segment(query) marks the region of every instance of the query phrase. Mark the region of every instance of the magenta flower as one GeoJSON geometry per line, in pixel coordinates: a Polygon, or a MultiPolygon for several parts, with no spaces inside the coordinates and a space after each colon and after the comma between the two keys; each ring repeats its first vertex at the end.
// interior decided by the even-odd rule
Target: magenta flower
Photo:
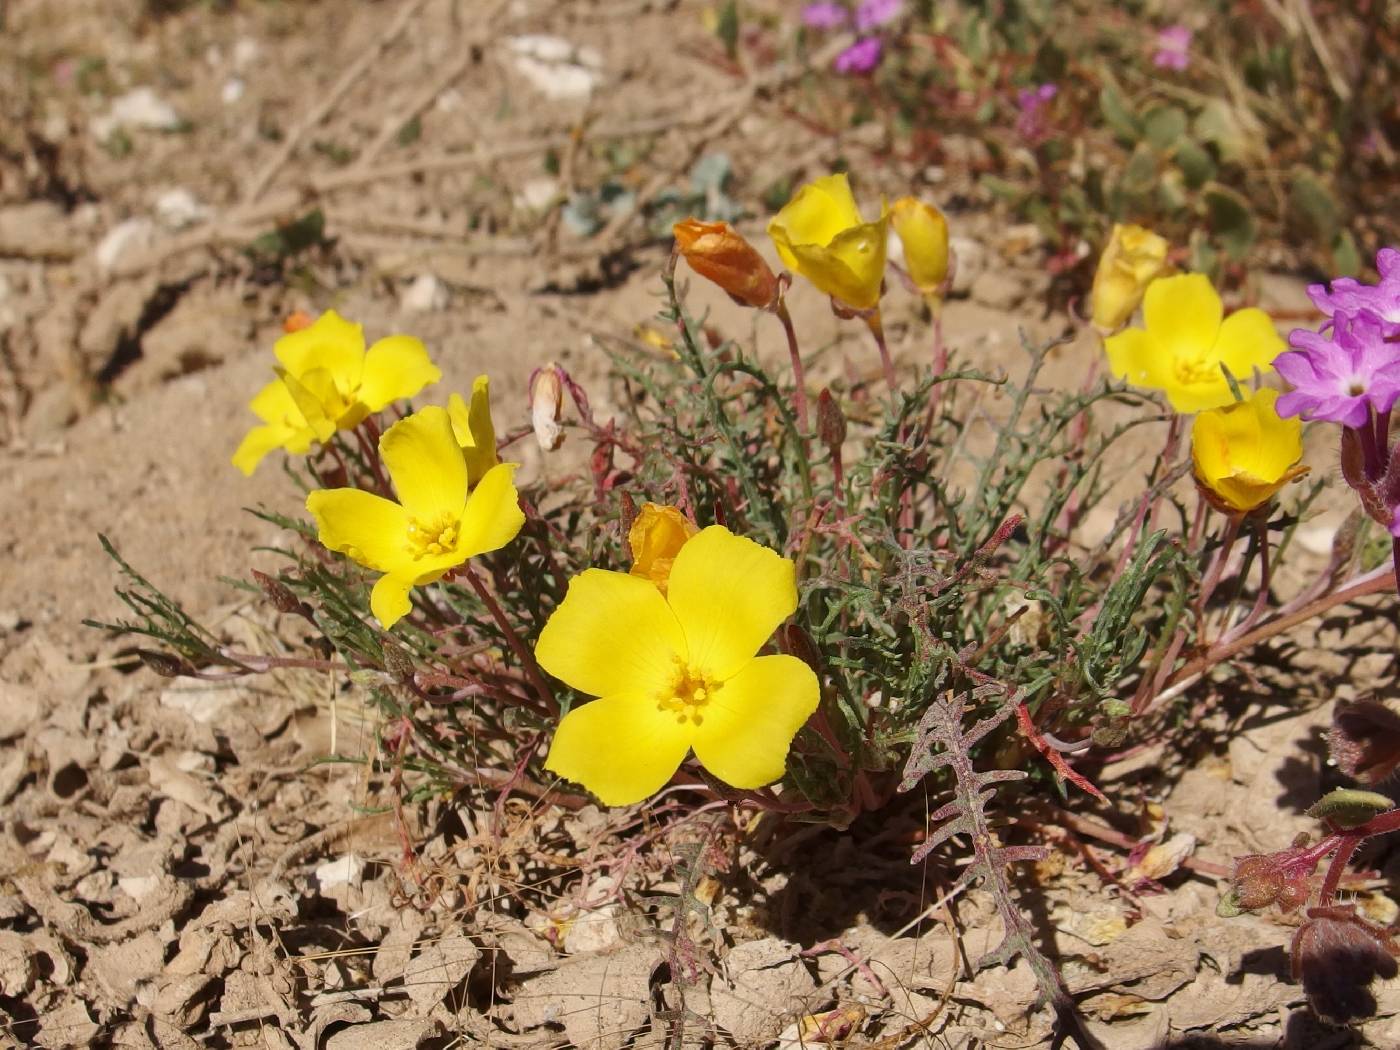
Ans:
{"type": "Polygon", "coordinates": [[[1378,413],[1388,412],[1400,397],[1400,349],[1386,342],[1382,322],[1373,314],[1365,311],[1352,317],[1334,315],[1332,331],[1327,334],[1296,328],[1288,338],[1293,350],[1280,354],[1273,362],[1274,369],[1294,387],[1278,399],[1276,406],[1279,415],[1285,418],[1301,414],[1305,420],[1329,420],[1354,428],[1366,427],[1373,409],[1378,413]]]}
{"type": "Polygon", "coordinates": [[[1183,25],[1178,24],[1162,28],[1157,35],[1157,49],[1152,58],[1155,67],[1183,71],[1189,66],[1189,49],[1193,36],[1193,30],[1183,25]]]}
{"type": "Polygon", "coordinates": [[[802,17],[803,24],[810,28],[821,29],[833,29],[843,27],[851,17],[848,9],[841,4],[832,2],[817,2],[809,4],[803,8],[802,17]]]}
{"type": "Polygon", "coordinates": [[[848,75],[861,75],[871,73],[879,64],[882,57],[883,47],[879,37],[868,37],[858,40],[835,58],[833,65],[836,72],[848,75]]]}
{"type": "Polygon", "coordinates": [[[903,0],[864,0],[856,7],[855,20],[855,27],[858,32],[864,33],[889,23],[898,17],[903,7],[903,0]]]}
{"type": "Polygon", "coordinates": [[[1015,125],[1018,135],[1030,145],[1037,145],[1049,137],[1050,133],[1045,111],[1049,104],[1058,94],[1058,87],[1052,83],[1046,83],[1034,88],[1021,89],[1016,96],[1019,112],[1015,125]]]}
{"type": "Polygon", "coordinates": [[[1320,284],[1308,286],[1307,293],[1318,309],[1335,321],[1338,316],[1354,315],[1364,310],[1373,313],[1381,322],[1386,336],[1392,338],[1400,335],[1400,251],[1393,247],[1380,249],[1376,257],[1376,267],[1380,274],[1380,282],[1376,285],[1363,284],[1351,278],[1338,278],[1333,280],[1330,287],[1320,284]]]}

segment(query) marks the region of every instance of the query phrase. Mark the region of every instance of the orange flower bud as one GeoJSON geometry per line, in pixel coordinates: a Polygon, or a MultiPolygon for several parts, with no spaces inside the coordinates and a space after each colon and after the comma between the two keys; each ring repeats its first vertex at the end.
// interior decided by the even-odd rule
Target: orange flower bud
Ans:
{"type": "Polygon", "coordinates": [[[771,306],[779,296],[778,281],[771,269],[756,249],[725,222],[705,222],[691,218],[675,224],[673,230],[679,250],[694,271],[716,284],[740,304],[762,309],[771,306]]]}
{"type": "Polygon", "coordinates": [[[687,540],[697,533],[698,527],[673,506],[648,503],[644,504],[629,531],[628,540],[633,557],[633,565],[629,573],[651,580],[665,594],[673,561],[687,540]]]}
{"type": "Polygon", "coordinates": [[[302,330],[311,326],[315,319],[305,311],[299,309],[286,316],[283,322],[283,334],[291,334],[302,330]]]}

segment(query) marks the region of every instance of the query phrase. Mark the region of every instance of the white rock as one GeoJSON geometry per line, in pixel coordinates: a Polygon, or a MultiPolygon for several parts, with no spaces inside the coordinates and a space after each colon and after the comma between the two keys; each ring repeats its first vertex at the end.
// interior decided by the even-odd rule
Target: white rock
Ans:
{"type": "Polygon", "coordinates": [[[506,43],[512,54],[511,65],[540,92],[550,99],[570,100],[587,98],[602,80],[602,61],[598,51],[586,46],[577,46],[562,38],[547,35],[529,34],[507,38],[506,43]]]}
{"type": "Polygon", "coordinates": [[[261,56],[261,46],[256,38],[248,37],[242,37],[235,42],[232,54],[233,65],[237,69],[242,70],[253,64],[261,56]]]}
{"type": "Polygon", "coordinates": [[[236,104],[244,95],[246,88],[244,80],[240,77],[235,76],[228,79],[224,84],[221,90],[221,101],[226,105],[236,104]]]}
{"type": "Polygon", "coordinates": [[[151,219],[144,217],[134,217],[119,224],[108,232],[96,246],[94,253],[97,264],[102,270],[112,270],[123,257],[146,251],[154,241],[155,225],[151,219]]]}
{"type": "Polygon", "coordinates": [[[988,253],[986,248],[979,242],[967,237],[954,236],[950,237],[950,252],[954,260],[951,294],[964,297],[970,293],[973,282],[986,270],[988,262],[988,253]]]}
{"type": "Polygon", "coordinates": [[[443,309],[448,305],[449,291],[443,282],[433,273],[422,273],[402,293],[400,301],[401,308],[406,312],[414,313],[433,312],[443,309]]]}
{"type": "Polygon", "coordinates": [[[160,879],[155,876],[128,876],[117,878],[117,885],[122,891],[134,899],[141,900],[148,896],[158,886],[160,879]]]}
{"type": "Polygon", "coordinates": [[[448,88],[437,97],[434,103],[434,109],[444,113],[452,113],[461,110],[465,103],[464,96],[457,88],[448,88]]]}
{"type": "Polygon", "coordinates": [[[176,109],[146,85],[132,90],[114,100],[105,115],[97,118],[92,123],[93,134],[100,140],[105,140],[118,126],[163,131],[174,131],[185,123],[176,109]]]}
{"type": "Polygon", "coordinates": [[[178,230],[202,221],[208,217],[210,211],[187,188],[177,187],[164,191],[155,200],[155,215],[162,225],[171,230],[178,230]]]}
{"type": "Polygon", "coordinates": [[[364,863],[355,853],[349,853],[344,856],[319,865],[314,872],[319,887],[323,890],[339,885],[350,885],[358,882],[364,868],[364,863]]]}
{"type": "Polygon", "coordinates": [[[513,201],[516,208],[523,211],[536,212],[542,211],[555,200],[559,192],[559,185],[555,178],[547,176],[528,179],[514,196],[513,201]]]}

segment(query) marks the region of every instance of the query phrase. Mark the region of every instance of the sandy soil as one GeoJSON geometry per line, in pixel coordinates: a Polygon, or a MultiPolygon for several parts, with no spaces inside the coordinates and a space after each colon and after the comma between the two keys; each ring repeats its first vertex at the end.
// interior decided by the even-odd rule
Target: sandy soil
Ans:
{"type": "MultiPolygon", "coordinates": [[[[844,833],[780,828],[706,877],[712,913],[686,981],[660,980],[677,960],[641,896],[674,889],[678,871],[648,866],[602,875],[590,850],[625,829],[618,813],[542,811],[518,801],[493,814],[490,793],[435,799],[394,818],[391,786],[360,760],[374,748],[372,715],[315,672],[287,672],[235,684],[162,680],[133,664],[122,642],[80,624],[121,614],[97,533],[189,609],[254,651],[280,627],[218,576],[246,576],[250,549],[278,539],[246,506],[297,511],[295,492],[272,464],[246,480],[228,465],[284,316],[333,307],[378,335],[407,330],[427,341],[453,389],[488,371],[502,430],[526,423],[525,379],[535,365],[560,360],[586,385],[601,417],[617,404],[601,344],[642,346],[667,248],[636,216],[616,215],[589,237],[574,234],[550,201],[611,178],[650,205],[707,154],[729,155],[735,196],[760,217],[766,187],[850,161],[869,200],[916,186],[949,200],[968,178],[952,167],[931,187],[917,168],[887,161],[869,128],[822,138],[795,122],[782,100],[796,71],[733,69],[702,29],[698,3],[396,0],[373,3],[143,3],[136,0],[22,0],[0,9],[0,289],[0,707],[0,1041],[18,1045],[350,1047],[553,1046],[775,1046],[802,1016],[843,1009],[851,1046],[1031,1047],[1050,1037],[1024,964],[968,976],[961,964],[996,942],[998,919],[977,890],[963,897],[951,927],[920,915],[942,879],[906,863],[923,810],[860,823],[844,833]],[[549,99],[520,67],[518,39],[554,35],[590,52],[563,74],[598,77],[591,95],[549,99]],[[329,242],[282,274],[243,253],[249,241],[319,207],[329,242]]],[[[1292,931],[1271,918],[1215,919],[1216,879],[1180,868],[1154,893],[1133,893],[1102,875],[1123,870],[1127,852],[1049,823],[1052,857],[1024,875],[1025,900],[1092,1026],[1112,1048],[1200,1045],[1400,1046],[1400,989],[1378,987],[1379,1017],[1357,1033],[1327,1031],[1308,1018],[1281,947],[1292,931]]],[[[1329,779],[1319,743],[1337,667],[1282,660],[1279,671],[1203,714],[1199,726],[1100,773],[1117,813],[1075,810],[1125,828],[1135,817],[1189,835],[1206,872],[1244,851],[1277,848],[1314,823],[1301,815],[1329,779]]],[[[1067,322],[1044,315],[1035,233],[974,209],[953,217],[966,268],[945,320],[950,344],[992,368],[1015,364],[1019,329],[1038,339],[1062,333],[1067,322]]],[[[833,318],[818,296],[793,294],[806,345],[820,348],[812,380],[877,368],[862,332],[833,318]]],[[[1390,624],[1339,620],[1326,629],[1358,650],[1346,696],[1389,681],[1390,624]]],[[[698,285],[691,301],[777,362],[781,334],[698,285]]],[[[912,302],[893,300],[888,327],[902,362],[930,352],[912,302]]],[[[1075,383],[1098,348],[1085,336],[1058,351],[1045,381],[1075,383]]],[[[530,449],[522,480],[545,485],[568,466],[530,449]]],[[[1297,305],[1297,281],[1272,277],[1264,289],[1275,305],[1297,305]]],[[[1378,891],[1362,896],[1372,914],[1391,922],[1397,907],[1378,891]]]]}

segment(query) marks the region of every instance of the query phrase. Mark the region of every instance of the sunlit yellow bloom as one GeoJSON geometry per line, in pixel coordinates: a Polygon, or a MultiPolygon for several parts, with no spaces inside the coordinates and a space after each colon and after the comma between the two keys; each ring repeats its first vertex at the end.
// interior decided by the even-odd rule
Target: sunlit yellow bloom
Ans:
{"type": "Polygon", "coordinates": [[[1117,329],[1127,322],[1140,303],[1148,284],[1168,271],[1167,256],[1170,245],[1164,238],[1145,228],[1134,225],[1115,224],[1097,267],[1091,293],[1092,322],[1105,335],[1117,329]]]}
{"type": "Polygon", "coordinates": [[[860,215],[845,173],[820,178],[800,189],[769,223],[768,231],[785,266],[804,277],[821,291],[847,305],[861,310],[874,308],[879,300],[885,267],[888,212],[883,212],[878,222],[865,223],[860,215]]]}
{"type": "Polygon", "coordinates": [[[1307,473],[1307,468],[1298,464],[1302,456],[1301,420],[1297,418],[1281,419],[1274,408],[1279,392],[1263,387],[1246,400],[1222,408],[1205,411],[1197,416],[1192,427],[1192,452],[1196,478],[1210,503],[1227,512],[1250,512],[1268,502],[1284,484],[1307,473]]]}
{"type": "Polygon", "coordinates": [[[470,406],[455,391],[449,398],[448,410],[454,435],[465,457],[469,485],[475,486],[485,474],[499,463],[496,438],[490,409],[489,380],[485,374],[474,379],[470,406]]]}
{"type": "Polygon", "coordinates": [[[376,583],[371,594],[371,610],[386,630],[410,610],[410,588],[430,583],[474,556],[498,549],[515,537],[524,521],[513,479],[516,464],[500,464],[489,470],[469,492],[467,465],[446,410],[432,405],[401,420],[384,433],[379,442],[380,455],[392,481],[398,502],[351,487],[310,492],[306,506],[317,522],[320,543],[384,574],[376,583]]]}
{"type": "Polygon", "coordinates": [[[740,789],[757,788],[782,777],[791,740],[817,707],[820,686],[807,664],[790,655],[754,655],[798,604],[793,562],[720,526],[710,526],[686,542],[674,560],[666,596],[648,580],[618,572],[590,568],[572,579],[565,599],[546,623],[535,649],[540,666],[578,691],[601,698],[575,707],[560,722],[546,761],[546,769],[586,787],[607,805],[625,805],[645,799],[666,784],[692,749],[703,767],[720,780],[740,789]]]}
{"type": "Polygon", "coordinates": [[[947,277],[949,265],[949,234],[946,218],[938,208],[911,197],[903,197],[894,202],[890,210],[890,220],[903,248],[906,269],[915,286],[926,296],[938,295],[947,277]]]}
{"type": "Polygon", "coordinates": [[[351,429],[395,400],[411,397],[442,376],[419,339],[401,335],[386,337],[365,350],[362,326],[345,320],[330,309],[312,324],[283,335],[274,346],[278,378],[266,385],[249,405],[264,424],[249,431],[233,457],[233,464],[249,476],[267,453],[280,447],[294,454],[305,454],[313,442],[325,442],[339,429],[351,429]]]}
{"type": "Polygon", "coordinates": [[[739,303],[761,309],[773,305],[779,294],[778,281],[768,264],[750,243],[725,222],[706,222],[690,218],[674,224],[673,231],[678,249],[695,272],[716,284],[739,303]]]}
{"type": "Polygon", "coordinates": [[[673,506],[648,503],[644,504],[629,531],[628,540],[633,559],[631,575],[651,580],[664,594],[675,557],[686,542],[698,532],[697,526],[673,506]]]}
{"type": "Polygon", "coordinates": [[[1258,308],[1241,309],[1222,320],[1222,303],[1207,277],[1196,273],[1155,279],[1149,286],[1143,301],[1145,329],[1130,328],[1104,340],[1113,375],[1141,386],[1164,391],[1173,409],[1185,414],[1228,405],[1235,400],[1221,366],[1243,381],[1257,368],[1265,371],[1285,346],[1268,315],[1258,308]]]}

